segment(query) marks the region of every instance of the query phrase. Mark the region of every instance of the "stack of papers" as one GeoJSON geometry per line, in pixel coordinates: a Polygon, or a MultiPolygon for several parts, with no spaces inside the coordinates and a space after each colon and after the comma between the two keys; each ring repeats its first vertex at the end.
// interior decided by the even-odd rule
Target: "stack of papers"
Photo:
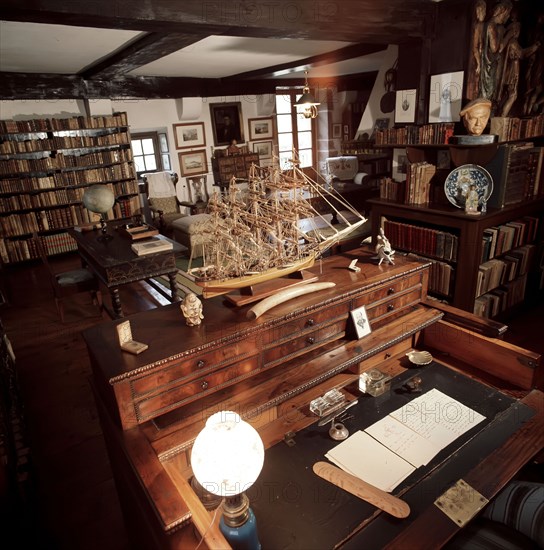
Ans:
{"type": "Polygon", "coordinates": [[[140,242],[136,242],[131,245],[132,250],[138,255],[143,255],[166,251],[174,249],[172,243],[161,239],[151,239],[144,241],[140,242]]]}
{"type": "Polygon", "coordinates": [[[345,471],[385,491],[390,492],[417,468],[426,464],[441,450],[485,419],[485,417],[436,389],[432,389],[364,430],[357,432],[324,455],[332,462],[345,471]]]}

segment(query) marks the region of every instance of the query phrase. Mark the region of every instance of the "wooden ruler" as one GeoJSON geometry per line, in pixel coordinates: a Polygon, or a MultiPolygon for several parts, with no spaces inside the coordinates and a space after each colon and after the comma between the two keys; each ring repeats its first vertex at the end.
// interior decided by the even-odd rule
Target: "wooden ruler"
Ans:
{"type": "Polygon", "coordinates": [[[400,499],[350,474],[331,464],[324,462],[318,462],[313,465],[313,471],[320,477],[330,482],[348,492],[364,500],[386,512],[398,518],[406,518],[410,513],[410,508],[408,504],[400,499]]]}

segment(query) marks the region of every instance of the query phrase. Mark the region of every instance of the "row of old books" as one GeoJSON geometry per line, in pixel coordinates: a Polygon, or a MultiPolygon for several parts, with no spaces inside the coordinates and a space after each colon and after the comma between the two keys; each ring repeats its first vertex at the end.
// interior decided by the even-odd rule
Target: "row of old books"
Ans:
{"type": "Polygon", "coordinates": [[[520,247],[505,254],[500,258],[495,258],[480,264],[477,276],[476,296],[480,296],[502,285],[506,284],[522,275],[526,274],[531,264],[535,251],[535,245],[530,244],[520,247]]]}
{"type": "Polygon", "coordinates": [[[455,262],[457,259],[458,243],[458,237],[451,233],[440,230],[384,219],[384,231],[394,248],[410,252],[414,252],[425,256],[455,262]]]}
{"type": "Polygon", "coordinates": [[[492,318],[520,303],[524,300],[527,282],[527,273],[508,283],[503,286],[476,298],[473,311],[477,315],[488,318],[492,318]]]}
{"type": "Polygon", "coordinates": [[[27,120],[0,120],[0,133],[4,134],[11,133],[29,133],[50,131],[71,130],[75,130],[88,128],[92,129],[106,127],[126,127],[128,124],[127,114],[124,112],[108,115],[87,117],[83,116],[79,116],[64,118],[43,118],[27,120]]]}
{"type": "Polygon", "coordinates": [[[494,157],[485,167],[493,179],[493,192],[488,201],[488,206],[497,208],[501,208],[535,198],[544,195],[544,148],[540,146],[535,146],[531,141],[514,144],[503,144],[499,146],[494,157]]]}
{"type": "Polygon", "coordinates": [[[451,291],[454,278],[455,269],[451,264],[437,260],[423,257],[413,253],[409,253],[408,256],[420,260],[431,263],[428,286],[430,293],[439,294],[445,297],[451,297],[451,291]]]}
{"type": "Polygon", "coordinates": [[[512,117],[492,117],[490,120],[490,134],[498,135],[498,141],[500,142],[531,138],[532,137],[544,135],[544,115],[541,114],[536,116],[524,118],[512,117]]]}
{"type": "Polygon", "coordinates": [[[448,122],[420,125],[407,125],[403,127],[395,127],[376,131],[375,138],[376,145],[387,145],[396,144],[400,145],[421,144],[448,144],[451,137],[453,136],[455,124],[448,122]]]}
{"type": "Polygon", "coordinates": [[[124,199],[120,200],[118,199],[114,205],[113,210],[113,214],[115,218],[128,218],[133,216],[140,212],[141,208],[140,207],[139,196],[134,196],[124,199]]]}
{"type": "MultiPolygon", "coordinates": [[[[13,240],[0,238],[0,258],[2,263],[6,264],[39,258],[39,253],[36,244],[32,238],[13,240]]],[[[49,235],[45,235],[40,237],[44,249],[48,255],[58,254],[77,250],[77,245],[73,238],[67,233],[63,232],[49,235]]]]}
{"type": "Polygon", "coordinates": [[[396,181],[389,177],[379,178],[380,198],[399,202],[405,204],[424,204],[428,203],[430,199],[431,181],[436,172],[436,166],[426,162],[417,162],[407,164],[406,176],[406,180],[401,182],[396,181]]]}
{"type": "Polygon", "coordinates": [[[538,232],[539,222],[539,217],[527,216],[520,219],[505,224],[484,229],[482,237],[483,241],[481,262],[484,262],[501,255],[510,250],[535,241],[538,232]]]}

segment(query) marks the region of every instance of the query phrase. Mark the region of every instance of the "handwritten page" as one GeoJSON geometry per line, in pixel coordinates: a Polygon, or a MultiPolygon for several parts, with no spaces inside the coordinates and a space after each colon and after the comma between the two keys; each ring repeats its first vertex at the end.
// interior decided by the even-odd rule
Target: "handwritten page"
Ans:
{"type": "Polygon", "coordinates": [[[357,432],[328,452],[325,456],[342,469],[385,491],[390,492],[418,467],[428,464],[437,453],[459,437],[485,419],[482,415],[436,389],[432,389],[362,431],[357,432]]]}

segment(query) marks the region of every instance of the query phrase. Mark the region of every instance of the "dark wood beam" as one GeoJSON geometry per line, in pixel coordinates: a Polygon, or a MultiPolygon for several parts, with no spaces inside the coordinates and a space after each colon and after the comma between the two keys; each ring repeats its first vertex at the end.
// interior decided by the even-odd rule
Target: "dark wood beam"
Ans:
{"type": "MultiPolygon", "coordinates": [[[[78,75],[40,74],[4,73],[0,72],[0,99],[10,100],[17,99],[161,99],[172,99],[186,97],[213,97],[218,95],[237,96],[267,94],[274,94],[277,86],[301,86],[301,79],[265,79],[243,80],[206,79],[177,77],[126,77],[100,80],[96,79],[85,79],[78,75]]],[[[323,88],[333,88],[339,91],[371,89],[377,73],[371,72],[332,79],[312,79],[312,86],[323,88]]]]}
{"type": "Polygon", "coordinates": [[[85,79],[99,79],[114,78],[127,73],[135,69],[179,50],[200,40],[206,36],[180,33],[163,34],[151,33],[131,43],[123,49],[85,69],[78,74],[85,79]]]}

